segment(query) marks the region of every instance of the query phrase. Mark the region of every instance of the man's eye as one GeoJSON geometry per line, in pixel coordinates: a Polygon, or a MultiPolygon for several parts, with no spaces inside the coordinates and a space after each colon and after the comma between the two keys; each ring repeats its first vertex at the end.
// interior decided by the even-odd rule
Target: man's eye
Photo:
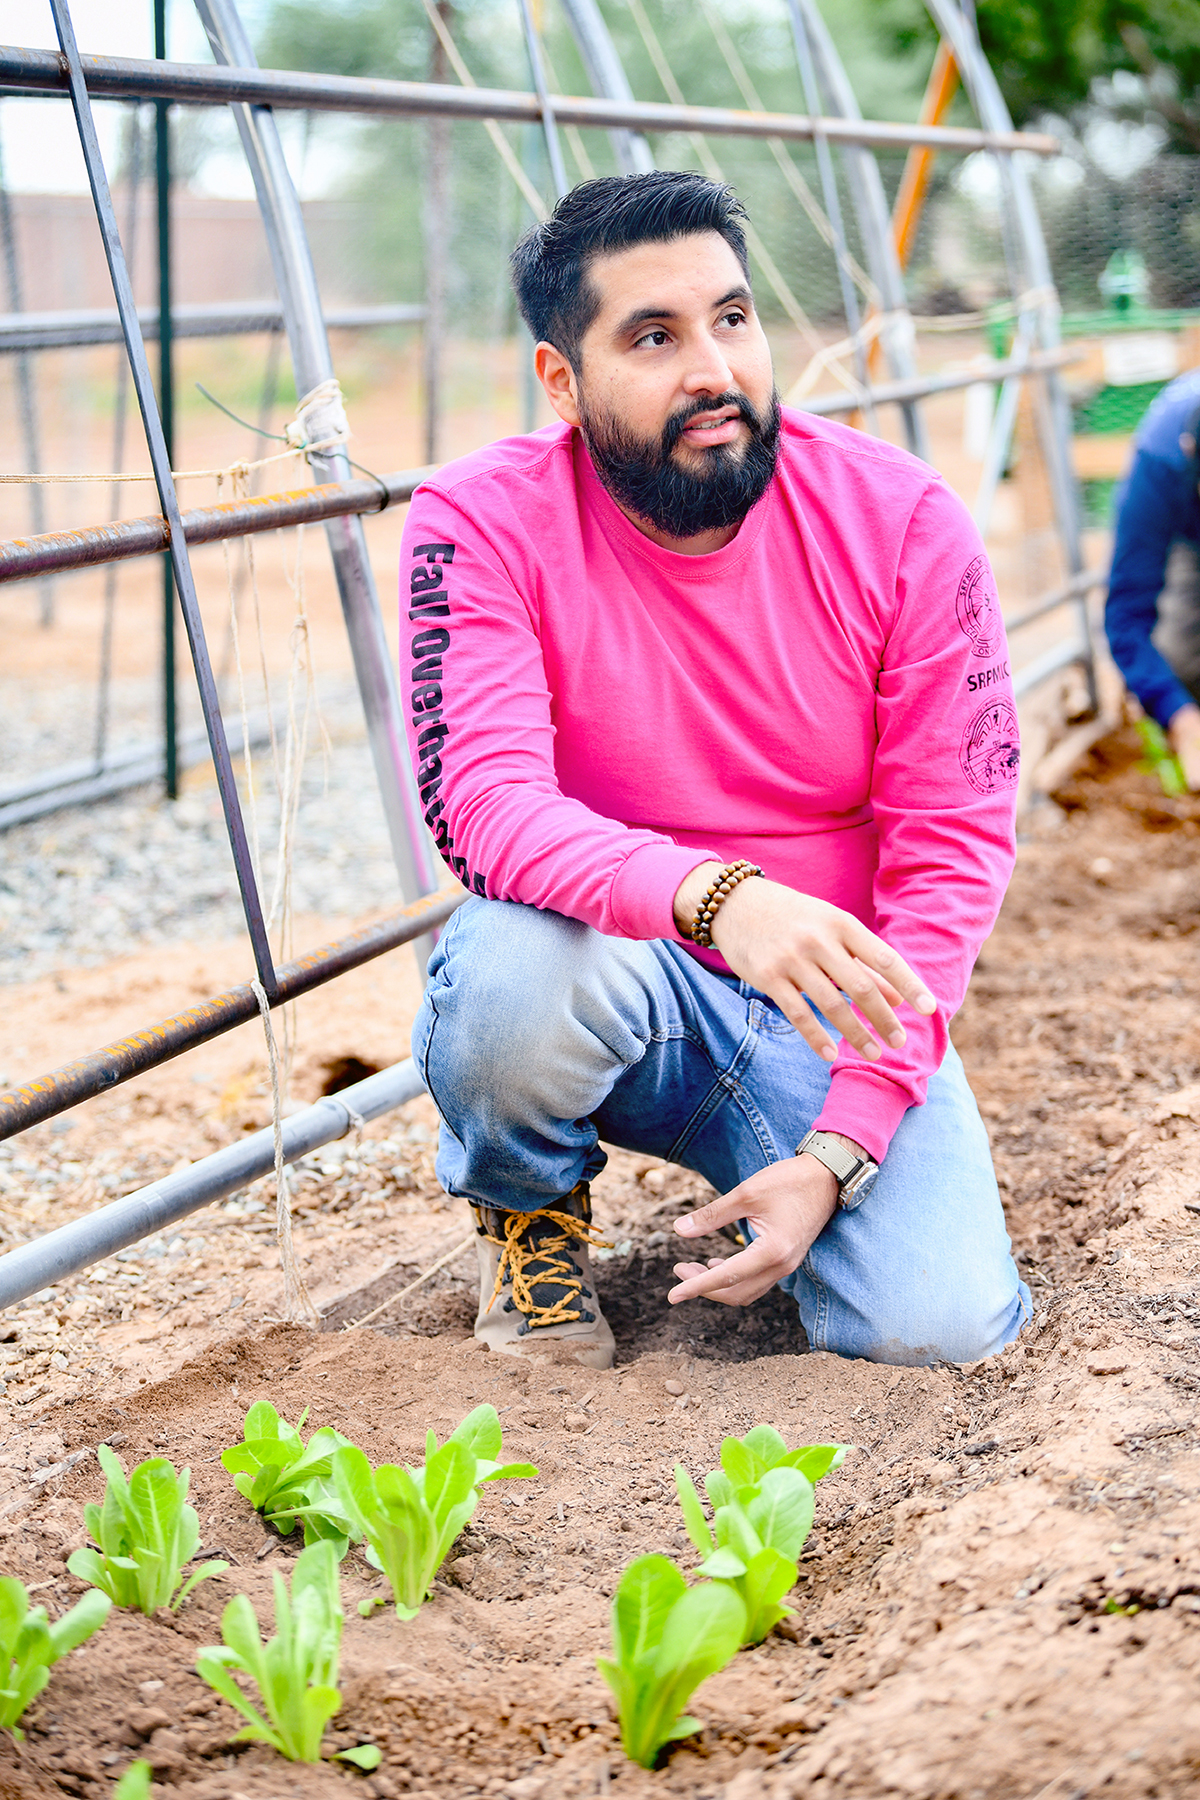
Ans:
{"type": "Polygon", "coordinates": [[[656,329],[645,334],[637,340],[637,345],[651,344],[655,347],[660,347],[668,341],[668,335],[663,329],[656,329]]]}
{"type": "Polygon", "coordinates": [[[723,322],[727,325],[740,325],[745,323],[745,315],[740,311],[733,311],[723,316],[723,322]]]}

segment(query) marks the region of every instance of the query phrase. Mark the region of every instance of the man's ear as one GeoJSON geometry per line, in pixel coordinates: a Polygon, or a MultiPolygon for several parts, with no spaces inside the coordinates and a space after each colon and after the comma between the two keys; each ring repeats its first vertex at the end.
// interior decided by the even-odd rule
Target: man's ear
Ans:
{"type": "Polygon", "coordinates": [[[563,421],[574,427],[581,423],[575,374],[570,362],[559,350],[547,341],[540,341],[535,350],[535,371],[554,410],[563,421]]]}

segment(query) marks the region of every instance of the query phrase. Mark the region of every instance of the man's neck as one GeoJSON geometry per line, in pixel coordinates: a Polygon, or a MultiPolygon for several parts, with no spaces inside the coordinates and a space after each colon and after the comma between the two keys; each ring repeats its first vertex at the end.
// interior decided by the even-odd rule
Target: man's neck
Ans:
{"type": "Polygon", "coordinates": [[[675,537],[657,528],[615,500],[620,510],[640,532],[660,547],[678,554],[689,556],[700,556],[710,554],[723,548],[735,538],[740,528],[741,520],[731,526],[716,529],[685,538],[675,537]]]}

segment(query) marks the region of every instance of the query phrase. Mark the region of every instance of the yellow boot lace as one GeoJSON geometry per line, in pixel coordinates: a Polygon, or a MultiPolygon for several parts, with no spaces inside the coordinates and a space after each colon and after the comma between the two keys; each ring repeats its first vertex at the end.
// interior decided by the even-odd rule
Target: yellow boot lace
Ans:
{"type": "Polygon", "coordinates": [[[503,1289],[506,1273],[511,1277],[513,1303],[529,1320],[531,1329],[578,1321],[582,1316],[581,1291],[583,1283],[570,1259],[568,1249],[571,1240],[579,1240],[591,1248],[611,1247],[610,1240],[604,1240],[590,1223],[552,1207],[526,1213],[505,1214],[503,1240],[484,1230],[481,1234],[501,1251],[493,1293],[485,1311],[489,1311],[503,1289]],[[525,1235],[534,1220],[548,1220],[558,1227],[561,1235],[548,1236],[531,1245],[525,1235]],[[565,1290],[551,1305],[541,1305],[534,1300],[533,1287],[549,1282],[565,1290]],[[530,1279],[528,1268],[532,1262],[542,1265],[530,1279]]]}

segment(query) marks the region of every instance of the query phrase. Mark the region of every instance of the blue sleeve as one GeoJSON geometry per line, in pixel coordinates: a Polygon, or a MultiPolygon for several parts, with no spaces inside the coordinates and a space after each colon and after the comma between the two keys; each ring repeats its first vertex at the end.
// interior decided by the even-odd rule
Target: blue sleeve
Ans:
{"type": "Polygon", "coordinates": [[[1112,655],[1128,686],[1148,713],[1164,727],[1179,708],[1195,701],[1150,639],[1158,619],[1158,600],[1165,581],[1169,551],[1187,515],[1192,493],[1191,474],[1145,451],[1138,450],[1119,505],[1104,624],[1112,655]]]}

